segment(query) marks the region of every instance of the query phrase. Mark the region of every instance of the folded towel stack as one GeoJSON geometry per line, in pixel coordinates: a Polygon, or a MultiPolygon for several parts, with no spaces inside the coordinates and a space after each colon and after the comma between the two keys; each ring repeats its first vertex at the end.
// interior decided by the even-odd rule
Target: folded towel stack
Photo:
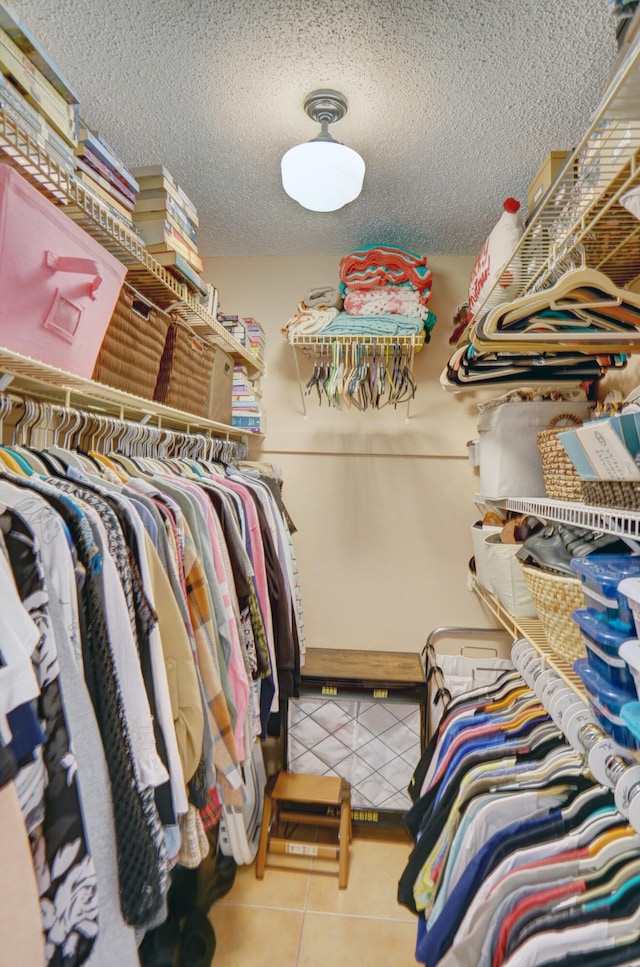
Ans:
{"type": "Polygon", "coordinates": [[[417,255],[395,246],[373,245],[352,252],[345,256],[340,263],[341,291],[344,297],[344,312],[331,325],[329,332],[347,332],[351,322],[351,331],[355,331],[353,316],[361,320],[357,327],[357,333],[365,334],[368,322],[371,335],[396,335],[415,334],[424,329],[426,338],[436,322],[436,316],[426,307],[431,295],[431,271],[427,267],[426,257],[417,255]]]}
{"type": "Polygon", "coordinates": [[[337,288],[328,285],[318,286],[311,290],[304,299],[299,302],[297,309],[280,331],[288,337],[293,334],[300,335],[319,335],[338,314],[342,308],[343,302],[341,294],[337,288]]]}

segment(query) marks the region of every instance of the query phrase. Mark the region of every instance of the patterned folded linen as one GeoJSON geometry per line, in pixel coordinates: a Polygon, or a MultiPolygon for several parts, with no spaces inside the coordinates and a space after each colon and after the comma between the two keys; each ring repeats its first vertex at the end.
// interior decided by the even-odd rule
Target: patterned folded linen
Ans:
{"type": "Polygon", "coordinates": [[[349,253],[340,261],[341,290],[344,294],[345,288],[368,289],[385,284],[410,286],[422,295],[431,289],[431,271],[427,267],[426,257],[417,255],[395,246],[373,245],[349,253]]]}
{"type": "Polygon", "coordinates": [[[318,286],[309,291],[306,297],[302,300],[307,307],[312,309],[333,307],[340,311],[343,306],[342,298],[339,289],[333,286],[325,285],[318,286]]]}
{"type": "Polygon", "coordinates": [[[322,332],[338,315],[338,309],[333,307],[318,309],[309,308],[304,302],[300,302],[297,311],[287,322],[281,330],[282,334],[288,336],[292,334],[303,335],[316,335],[322,332]]]}
{"type": "Polygon", "coordinates": [[[420,301],[422,297],[417,291],[409,287],[391,285],[387,286],[379,286],[366,290],[347,288],[344,298],[344,310],[351,315],[357,315],[397,314],[426,320],[429,312],[426,306],[420,301]]]}
{"type": "Polygon", "coordinates": [[[355,316],[342,312],[322,330],[322,334],[327,336],[334,335],[402,336],[418,334],[426,328],[422,320],[397,314],[383,315],[355,316]]]}

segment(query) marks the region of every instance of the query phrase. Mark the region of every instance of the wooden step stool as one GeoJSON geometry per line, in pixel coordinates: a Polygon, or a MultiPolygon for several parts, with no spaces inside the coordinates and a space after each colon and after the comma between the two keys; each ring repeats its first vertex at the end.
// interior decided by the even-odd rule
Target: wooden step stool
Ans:
{"type": "Polygon", "coordinates": [[[352,838],[350,784],[341,778],[280,772],[277,776],[270,778],[266,785],[260,837],[256,863],[256,877],[262,880],[265,872],[267,853],[309,856],[339,860],[338,879],[339,889],[346,889],[348,881],[349,843],[352,838]],[[272,824],[289,823],[329,826],[338,829],[338,845],[293,839],[271,834],[272,824]],[[297,805],[317,805],[331,807],[335,810],[335,816],[296,811],[290,807],[297,805]]]}

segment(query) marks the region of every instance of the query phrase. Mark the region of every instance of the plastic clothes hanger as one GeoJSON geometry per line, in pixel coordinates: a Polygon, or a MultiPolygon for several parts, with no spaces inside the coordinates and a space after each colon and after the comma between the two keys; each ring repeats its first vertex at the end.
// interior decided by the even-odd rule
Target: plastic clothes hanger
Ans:
{"type": "Polygon", "coordinates": [[[640,312],[640,297],[627,290],[621,289],[608,277],[600,271],[582,266],[564,273],[553,286],[540,292],[519,297],[511,302],[497,307],[490,313],[494,318],[498,328],[527,318],[539,311],[546,309],[557,310],[580,310],[591,306],[601,308],[619,306],[624,301],[633,306],[640,312]]]}
{"type": "Polygon", "coordinates": [[[606,276],[597,270],[580,267],[567,272],[554,286],[544,291],[521,297],[506,305],[497,306],[477,322],[472,341],[477,348],[494,348],[498,344],[503,350],[519,351],[533,343],[538,348],[554,349],[557,345],[585,347],[591,345],[614,352],[622,347],[637,344],[640,334],[632,331],[640,326],[640,296],[618,287],[606,276]],[[571,332],[571,326],[558,326],[556,331],[520,332],[520,338],[508,329],[519,323],[524,324],[541,312],[558,313],[558,324],[563,313],[567,322],[571,320],[570,313],[575,312],[573,323],[583,327],[586,321],[608,331],[571,332]],[[615,333],[619,337],[613,342],[615,333]]]}
{"type": "Polygon", "coordinates": [[[640,859],[634,853],[630,853],[629,862],[617,870],[612,877],[608,879],[602,876],[598,877],[598,884],[587,890],[580,896],[580,903],[595,902],[602,898],[610,897],[623,887],[631,879],[640,875],[640,859]]]}

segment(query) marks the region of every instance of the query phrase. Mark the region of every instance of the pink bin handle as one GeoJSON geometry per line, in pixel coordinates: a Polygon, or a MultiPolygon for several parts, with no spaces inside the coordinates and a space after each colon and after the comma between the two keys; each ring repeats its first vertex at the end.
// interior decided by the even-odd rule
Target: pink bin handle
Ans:
{"type": "Polygon", "coordinates": [[[81,274],[95,275],[93,279],[89,284],[89,290],[90,296],[94,301],[97,298],[96,293],[102,282],[102,278],[99,264],[94,260],[75,257],[69,257],[59,256],[50,251],[45,251],[45,265],[54,271],[67,272],[81,274]]]}

